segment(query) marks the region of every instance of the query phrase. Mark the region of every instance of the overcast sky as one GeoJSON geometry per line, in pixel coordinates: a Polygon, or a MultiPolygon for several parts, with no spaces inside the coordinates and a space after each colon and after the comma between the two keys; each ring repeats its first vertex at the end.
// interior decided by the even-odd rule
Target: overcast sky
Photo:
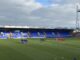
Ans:
{"type": "Polygon", "coordinates": [[[76,3],[77,5],[80,1],[80,0],[0,0],[0,25],[24,25],[33,26],[37,26],[52,27],[75,27],[75,23],[76,19],[75,21],[76,15],[76,3]]]}

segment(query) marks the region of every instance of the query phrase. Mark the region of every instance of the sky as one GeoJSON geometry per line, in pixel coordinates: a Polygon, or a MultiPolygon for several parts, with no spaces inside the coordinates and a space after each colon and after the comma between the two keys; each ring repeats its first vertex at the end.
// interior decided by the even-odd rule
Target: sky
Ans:
{"type": "Polygon", "coordinates": [[[75,27],[76,15],[76,5],[79,5],[80,1],[80,0],[0,0],[0,25],[18,25],[22,26],[20,25],[35,26],[50,27],[54,28],[59,27],[75,27]]]}

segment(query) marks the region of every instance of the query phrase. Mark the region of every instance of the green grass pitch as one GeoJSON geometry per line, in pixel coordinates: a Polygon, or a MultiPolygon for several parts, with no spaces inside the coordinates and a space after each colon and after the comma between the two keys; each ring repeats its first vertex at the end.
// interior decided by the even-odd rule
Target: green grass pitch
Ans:
{"type": "Polygon", "coordinates": [[[28,44],[21,44],[19,40],[17,39],[7,39],[9,40],[3,39],[5,40],[0,39],[0,60],[73,60],[74,56],[75,58],[76,56],[77,60],[80,60],[80,39],[72,38],[68,38],[70,39],[65,39],[64,41],[60,42],[58,42],[53,39],[45,39],[45,41],[40,41],[40,39],[28,39],[28,44]]]}

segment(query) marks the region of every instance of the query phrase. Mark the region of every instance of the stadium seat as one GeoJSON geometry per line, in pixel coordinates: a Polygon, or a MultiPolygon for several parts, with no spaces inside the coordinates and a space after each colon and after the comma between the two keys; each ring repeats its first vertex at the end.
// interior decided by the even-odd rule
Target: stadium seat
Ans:
{"type": "Polygon", "coordinates": [[[52,33],[54,32],[46,32],[46,38],[54,38],[54,35],[52,33]]]}
{"type": "Polygon", "coordinates": [[[38,32],[30,32],[30,38],[38,38],[38,32]]]}

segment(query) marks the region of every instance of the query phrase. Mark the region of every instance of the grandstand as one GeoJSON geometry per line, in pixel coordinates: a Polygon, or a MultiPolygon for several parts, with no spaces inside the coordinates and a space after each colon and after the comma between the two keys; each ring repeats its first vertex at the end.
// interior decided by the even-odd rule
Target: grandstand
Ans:
{"type": "Polygon", "coordinates": [[[56,29],[42,28],[35,28],[34,26],[34,28],[26,26],[1,26],[0,29],[0,39],[4,39],[11,38],[15,39],[24,38],[51,38],[64,37],[62,38],[66,37],[64,38],[68,37],[71,37],[73,35],[71,34],[73,31],[73,29],[56,29]],[[59,35],[61,36],[58,36],[59,35]]]}

